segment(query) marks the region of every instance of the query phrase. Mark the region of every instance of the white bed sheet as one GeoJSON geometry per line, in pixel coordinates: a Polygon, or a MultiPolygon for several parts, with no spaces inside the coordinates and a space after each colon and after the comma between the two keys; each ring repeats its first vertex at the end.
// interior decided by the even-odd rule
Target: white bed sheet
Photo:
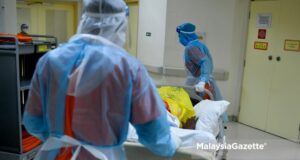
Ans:
{"type": "MultiPolygon", "coordinates": [[[[210,133],[205,131],[197,130],[184,129],[173,127],[171,127],[171,136],[174,137],[178,137],[173,139],[175,140],[173,141],[178,141],[177,138],[181,139],[180,140],[179,148],[190,148],[194,147],[194,149],[197,145],[197,143],[200,144],[200,143],[209,144],[215,144],[217,143],[216,139],[213,134],[210,133]]],[[[129,127],[129,133],[128,131],[127,141],[134,142],[138,142],[138,136],[134,127],[130,124],[129,127]]]]}

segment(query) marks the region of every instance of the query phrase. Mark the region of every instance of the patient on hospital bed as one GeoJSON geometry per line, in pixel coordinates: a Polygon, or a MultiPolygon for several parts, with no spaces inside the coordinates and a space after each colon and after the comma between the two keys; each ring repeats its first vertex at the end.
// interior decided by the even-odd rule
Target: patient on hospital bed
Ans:
{"type": "MultiPolygon", "coordinates": [[[[200,143],[211,144],[216,144],[217,142],[216,137],[219,132],[219,119],[221,116],[227,109],[229,102],[225,101],[219,101],[203,100],[194,106],[195,113],[195,117],[188,120],[184,123],[189,123],[186,128],[196,128],[194,129],[188,129],[180,128],[180,122],[177,117],[172,114],[168,111],[168,120],[170,124],[172,137],[177,141],[181,141],[180,142],[179,148],[192,148],[196,146],[200,143]]],[[[138,137],[134,128],[130,123],[128,133],[127,140],[133,142],[138,142],[138,137]]]]}

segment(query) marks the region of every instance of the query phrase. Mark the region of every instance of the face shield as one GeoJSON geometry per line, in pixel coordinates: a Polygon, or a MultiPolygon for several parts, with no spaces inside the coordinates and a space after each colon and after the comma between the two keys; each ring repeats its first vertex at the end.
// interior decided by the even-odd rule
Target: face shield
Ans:
{"type": "Polygon", "coordinates": [[[195,33],[196,28],[195,25],[194,25],[190,23],[185,23],[183,24],[182,24],[176,27],[176,31],[178,34],[179,42],[184,46],[186,46],[189,42],[194,40],[197,39],[197,35],[195,33]]]}
{"type": "Polygon", "coordinates": [[[88,34],[97,35],[105,38],[117,45],[123,47],[126,40],[127,24],[126,10],[127,6],[123,0],[83,0],[84,8],[84,12],[81,18],[77,31],[78,34],[88,34]]]}
{"type": "Polygon", "coordinates": [[[128,51],[130,51],[132,48],[132,44],[131,29],[129,16],[130,14],[129,8],[127,5],[126,10],[126,15],[128,22],[128,24],[126,34],[126,42],[124,46],[124,48],[128,51]]]}

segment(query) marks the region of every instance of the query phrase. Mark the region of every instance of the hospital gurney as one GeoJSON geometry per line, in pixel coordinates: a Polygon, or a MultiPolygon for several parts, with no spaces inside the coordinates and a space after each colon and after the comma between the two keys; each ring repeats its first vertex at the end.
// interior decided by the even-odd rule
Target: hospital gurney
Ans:
{"type": "MultiPolygon", "coordinates": [[[[196,147],[194,148],[178,148],[174,157],[170,158],[166,158],[157,156],[144,147],[140,143],[128,141],[124,143],[124,146],[128,160],[134,159],[155,160],[163,160],[167,159],[178,160],[188,160],[203,159],[207,160],[219,158],[223,158],[226,157],[227,151],[227,150],[218,151],[212,152],[201,150],[196,149],[196,147]]],[[[157,87],[167,86],[180,87],[184,88],[189,94],[191,99],[196,100],[199,102],[203,99],[195,93],[194,88],[190,86],[184,86],[164,85],[157,85],[157,87]]],[[[216,138],[218,143],[225,143],[224,124],[222,118],[219,118],[219,133],[217,137],[216,138]]],[[[205,90],[205,91],[209,96],[212,101],[214,98],[212,94],[209,90],[205,90]]]]}
{"type": "Polygon", "coordinates": [[[172,158],[160,157],[155,155],[150,151],[144,147],[140,143],[126,142],[125,141],[124,146],[127,157],[128,160],[213,160],[215,159],[215,155],[209,152],[204,151],[200,150],[184,149],[180,149],[182,148],[177,149],[176,153],[172,158]]]}

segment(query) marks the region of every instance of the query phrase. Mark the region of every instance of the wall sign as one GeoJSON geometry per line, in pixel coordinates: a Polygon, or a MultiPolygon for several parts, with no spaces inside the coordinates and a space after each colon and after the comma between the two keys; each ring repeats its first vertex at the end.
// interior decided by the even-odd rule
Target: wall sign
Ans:
{"type": "Polygon", "coordinates": [[[286,51],[294,51],[299,52],[300,50],[300,40],[285,40],[284,49],[286,51]]]}
{"type": "Polygon", "coordinates": [[[259,29],[258,32],[258,39],[266,39],[266,34],[267,30],[265,29],[259,29]]]}
{"type": "Polygon", "coordinates": [[[272,20],[272,14],[270,13],[258,13],[256,19],[257,17],[256,22],[257,28],[271,28],[272,20]]]}
{"type": "Polygon", "coordinates": [[[263,50],[267,50],[268,48],[268,42],[260,42],[256,41],[255,43],[254,41],[254,49],[263,50]]]}

